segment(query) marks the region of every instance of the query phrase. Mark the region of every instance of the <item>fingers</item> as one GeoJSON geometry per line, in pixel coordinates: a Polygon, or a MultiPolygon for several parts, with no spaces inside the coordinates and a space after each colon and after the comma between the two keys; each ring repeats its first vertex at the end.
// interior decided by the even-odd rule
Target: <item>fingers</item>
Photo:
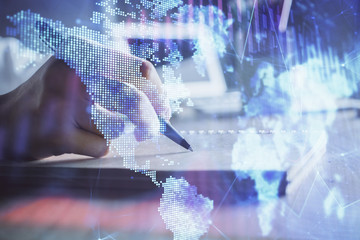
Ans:
{"type": "Polygon", "coordinates": [[[158,135],[160,131],[160,125],[159,120],[157,114],[154,110],[149,100],[143,92],[138,91],[139,101],[136,111],[132,112],[129,117],[132,122],[137,126],[134,131],[135,137],[137,141],[142,141],[153,137],[158,135]]]}
{"type": "Polygon", "coordinates": [[[100,157],[106,155],[108,152],[108,147],[104,138],[95,134],[86,131],[81,129],[77,129],[72,132],[71,137],[68,138],[67,147],[67,152],[95,157],[100,157]]]}
{"type": "MultiPolygon", "coordinates": [[[[136,139],[140,141],[151,137],[159,133],[160,125],[158,119],[158,114],[168,121],[171,114],[170,106],[158,75],[153,65],[149,62],[131,55],[122,53],[97,44],[94,44],[82,39],[76,39],[63,46],[63,51],[59,51],[58,57],[63,57],[67,63],[76,69],[79,76],[87,76],[84,80],[87,90],[91,95],[93,102],[110,111],[124,114],[136,125],[135,134],[136,139]],[[70,47],[72,42],[77,42],[76,47],[79,57],[76,61],[68,59],[60,54],[66,50],[73,51],[70,47]],[[119,83],[123,83],[126,87],[120,86],[119,83]],[[89,57],[88,52],[94,53],[89,57]],[[88,76],[97,76],[92,79],[88,76]]],[[[111,130],[106,129],[109,122],[102,119],[103,111],[99,111],[94,118],[95,127],[89,123],[88,119],[84,118],[85,113],[78,118],[80,127],[93,133],[98,134],[97,128],[104,137],[112,137],[111,130]]]]}
{"type": "MultiPolygon", "coordinates": [[[[82,129],[102,137],[104,137],[104,135],[96,126],[94,122],[91,117],[92,105],[91,100],[79,99],[78,99],[76,103],[77,107],[75,112],[74,113],[75,127],[82,129]]],[[[87,94],[85,89],[83,93],[87,94]]]]}
{"type": "Polygon", "coordinates": [[[99,75],[104,77],[133,85],[141,91],[145,93],[157,114],[168,120],[171,115],[171,109],[159,77],[153,65],[149,62],[135,56],[111,49],[78,37],[69,37],[59,48],[56,54],[58,58],[63,59],[74,68],[77,69],[80,75],[99,75]],[[66,54],[66,52],[73,52],[75,48],[78,53],[78,57],[75,61],[66,54]],[[90,55],[86,53],[93,53],[90,55]]]}
{"type": "Polygon", "coordinates": [[[118,138],[124,131],[125,126],[123,116],[115,112],[108,111],[108,110],[95,103],[95,104],[91,105],[91,111],[94,117],[90,121],[90,114],[82,116],[83,121],[79,126],[88,131],[101,136],[108,140],[118,138]]]}
{"type": "MultiPolygon", "coordinates": [[[[87,93],[85,89],[82,90],[87,96],[89,91],[92,95],[92,100],[96,103],[92,106],[89,105],[91,101],[86,98],[80,99],[83,103],[77,113],[77,121],[80,127],[95,134],[105,137],[107,139],[113,139],[119,136],[124,130],[124,122],[122,118],[118,113],[124,114],[136,125],[135,136],[138,141],[146,140],[159,134],[160,125],[157,117],[161,115],[164,119],[169,120],[171,115],[170,105],[162,89],[162,84],[158,75],[154,67],[151,63],[135,57],[126,55],[128,66],[121,66],[129,71],[128,76],[123,78],[124,82],[118,80],[114,80],[115,75],[110,78],[98,76],[87,83],[87,93]],[[93,110],[94,122],[90,122],[90,106],[93,110]],[[137,68],[133,67],[139,63],[142,64],[137,68]],[[137,72],[141,77],[136,74],[137,70],[142,72],[137,72]],[[135,84],[129,84],[130,81],[135,84]]],[[[124,69],[123,69],[114,73],[125,76],[124,69]]],[[[113,74],[113,70],[107,72],[113,74]]]]}
{"type": "Polygon", "coordinates": [[[155,111],[146,95],[134,86],[124,83],[107,79],[98,79],[93,81],[98,84],[89,85],[88,91],[92,94],[94,105],[81,106],[76,115],[76,120],[80,128],[101,136],[105,137],[105,139],[113,139],[119,136],[124,130],[124,119],[123,115],[126,115],[136,126],[134,134],[138,141],[142,141],[153,137],[159,134],[160,126],[157,113],[155,111]],[[92,114],[92,122],[90,119],[90,111],[92,114]]]}
{"type": "Polygon", "coordinates": [[[168,98],[162,84],[159,76],[155,68],[151,63],[147,61],[143,61],[140,69],[143,78],[145,78],[148,82],[139,88],[146,94],[155,110],[157,114],[167,120],[170,120],[171,114],[171,110],[168,98]]]}
{"type": "MultiPolygon", "coordinates": [[[[158,116],[148,98],[144,93],[132,85],[115,81],[110,82],[107,79],[106,84],[110,84],[112,92],[108,89],[109,94],[104,96],[100,91],[94,98],[96,103],[114,112],[120,113],[125,115],[137,126],[134,133],[137,140],[140,141],[153,137],[159,134],[160,128],[160,124],[158,118],[158,116]]],[[[101,119],[106,119],[106,116],[100,115],[104,113],[104,109],[98,108],[96,109],[99,115],[96,117],[101,121],[101,119]]],[[[104,123],[102,122],[99,122],[98,127],[104,123]]],[[[99,88],[95,86],[97,90],[99,88]]],[[[96,119],[95,121],[96,125],[97,123],[96,119]]]]}
{"type": "Polygon", "coordinates": [[[104,69],[99,69],[100,74],[101,74],[107,78],[130,84],[134,86],[145,94],[149,100],[156,113],[160,116],[167,120],[169,120],[171,116],[171,111],[168,99],[159,76],[154,66],[150,62],[132,55],[111,50],[107,50],[106,55],[108,57],[107,61],[109,66],[104,69]]]}

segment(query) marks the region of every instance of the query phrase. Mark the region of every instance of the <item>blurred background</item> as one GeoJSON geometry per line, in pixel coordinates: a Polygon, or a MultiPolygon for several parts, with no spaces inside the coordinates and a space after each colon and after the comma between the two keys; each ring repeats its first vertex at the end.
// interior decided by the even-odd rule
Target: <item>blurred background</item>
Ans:
{"type": "MultiPolygon", "coordinates": [[[[158,180],[165,181],[170,176],[183,177],[197,189],[196,193],[215,201],[209,229],[200,239],[357,239],[360,234],[358,227],[360,210],[359,151],[359,92],[360,46],[359,41],[360,19],[360,3],[355,0],[259,0],[109,1],[107,6],[97,3],[93,0],[49,1],[41,0],[0,0],[0,51],[16,53],[19,43],[12,36],[11,24],[6,17],[28,9],[46,18],[61,21],[67,28],[86,27],[107,35],[113,41],[128,41],[128,51],[153,63],[169,93],[173,112],[172,123],[195,148],[194,154],[184,153],[163,139],[158,143],[146,142],[136,150],[135,158],[143,164],[150,159],[158,180]],[[139,31],[146,24],[151,26],[146,32],[139,31]],[[115,24],[106,25],[106,19],[115,24]],[[98,15],[101,23],[95,23],[98,15]]],[[[125,169],[119,158],[92,159],[82,156],[66,155],[31,163],[0,163],[0,169],[0,239],[156,239],[172,239],[172,234],[157,209],[164,190],[155,186],[147,176],[125,169]]],[[[0,62],[0,93],[9,91],[28,79],[41,64],[29,66],[26,72],[12,72],[2,65],[8,57],[5,53],[0,62]]],[[[191,209],[174,215],[177,221],[190,212],[191,223],[202,222],[198,209],[191,209]]],[[[18,59],[11,58],[14,66],[24,63],[18,59]]]]}

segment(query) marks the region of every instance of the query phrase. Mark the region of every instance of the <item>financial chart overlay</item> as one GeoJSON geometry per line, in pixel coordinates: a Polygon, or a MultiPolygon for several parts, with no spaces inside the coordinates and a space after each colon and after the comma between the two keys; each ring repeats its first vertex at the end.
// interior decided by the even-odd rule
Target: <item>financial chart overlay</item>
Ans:
{"type": "MultiPolygon", "coordinates": [[[[38,59],[45,59],[52,55],[66,63],[81,78],[91,99],[91,120],[106,140],[114,160],[121,159],[121,167],[137,174],[134,178],[148,179],[161,193],[156,204],[157,213],[174,239],[235,239],[255,237],[321,239],[358,239],[360,232],[356,227],[360,224],[360,191],[351,189],[360,187],[358,158],[360,127],[358,122],[360,65],[360,2],[349,0],[294,1],[290,0],[235,0],[229,1],[163,0],[96,0],[92,16],[84,27],[79,19],[76,26],[67,26],[59,20],[44,17],[28,8],[8,17],[7,36],[19,39],[21,43],[17,58],[25,57],[30,60],[16,67],[21,70],[36,64],[38,59]],[[190,58],[199,76],[207,76],[210,68],[207,59],[213,52],[219,60],[227,89],[240,93],[236,101],[242,102],[239,112],[228,117],[212,114],[187,123],[184,117],[178,131],[194,144],[194,152],[176,156],[165,147],[166,142],[161,133],[164,126],[154,122],[153,137],[140,144],[136,138],[147,138],[149,133],[140,127],[136,109],[141,103],[134,92],[133,85],[143,91],[151,103],[168,101],[175,121],[196,105],[197,100],[187,88],[189,79],[183,79],[178,66],[190,58]],[[150,61],[160,73],[164,91],[158,92],[157,87],[142,75],[144,61],[150,61]],[[244,210],[251,217],[248,224],[244,216],[239,221],[239,235],[236,226],[236,213],[244,210]],[[229,227],[218,219],[232,214],[229,206],[235,206],[229,227]],[[206,172],[202,181],[186,171],[206,172]],[[178,172],[165,176],[159,172],[164,167],[178,172]],[[257,221],[257,227],[244,230],[251,221],[257,221]],[[105,113],[102,108],[116,114],[116,118],[105,113]],[[250,237],[252,231],[257,233],[250,237]]],[[[94,239],[116,239],[116,232],[98,235],[98,228],[94,239]]],[[[151,222],[144,229],[153,227],[151,222]]]]}

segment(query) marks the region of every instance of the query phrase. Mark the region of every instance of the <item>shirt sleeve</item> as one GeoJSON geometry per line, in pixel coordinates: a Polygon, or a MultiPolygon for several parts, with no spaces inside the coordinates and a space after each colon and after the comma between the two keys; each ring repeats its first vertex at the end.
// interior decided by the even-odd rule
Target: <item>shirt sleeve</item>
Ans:
{"type": "Polygon", "coordinates": [[[20,41],[14,38],[0,37],[0,95],[5,94],[13,90],[30,78],[40,67],[48,58],[50,56],[44,56],[22,46],[20,41]]]}

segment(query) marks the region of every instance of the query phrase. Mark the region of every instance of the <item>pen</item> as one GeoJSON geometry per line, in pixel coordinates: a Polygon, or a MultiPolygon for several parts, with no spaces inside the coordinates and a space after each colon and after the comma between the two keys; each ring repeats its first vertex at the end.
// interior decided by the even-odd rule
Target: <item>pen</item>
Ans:
{"type": "MultiPolygon", "coordinates": [[[[39,36],[46,45],[55,52],[59,45],[64,39],[61,33],[60,33],[56,31],[46,23],[45,22],[37,21],[36,23],[36,27],[40,34],[39,36]],[[58,41],[53,41],[56,39],[58,41]]],[[[161,117],[159,117],[160,125],[160,133],[161,133],[170,139],[174,142],[188,150],[193,151],[193,150],[190,145],[184,138],[169,122],[165,120],[161,117]]]]}
{"type": "Polygon", "coordinates": [[[160,132],[173,141],[179,145],[183,147],[188,150],[193,151],[193,150],[190,145],[172,125],[168,122],[163,119],[164,118],[159,117],[160,125],[160,132]]]}

